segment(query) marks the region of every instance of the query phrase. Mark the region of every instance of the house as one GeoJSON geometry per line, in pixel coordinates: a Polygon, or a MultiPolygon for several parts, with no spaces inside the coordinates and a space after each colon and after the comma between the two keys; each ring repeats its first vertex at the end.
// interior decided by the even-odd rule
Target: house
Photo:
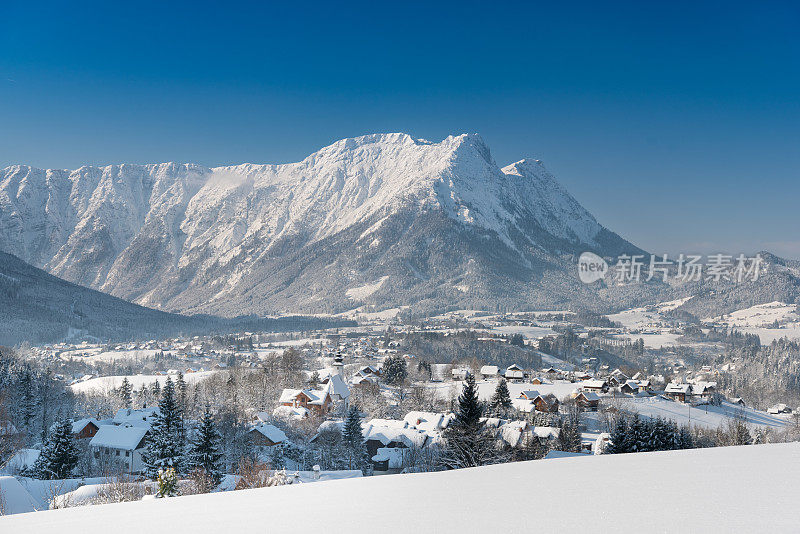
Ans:
{"type": "Polygon", "coordinates": [[[504,373],[505,379],[511,381],[520,382],[525,379],[525,374],[524,370],[515,364],[513,364],[507,368],[504,373]]]}
{"type": "Polygon", "coordinates": [[[498,429],[498,435],[500,439],[511,447],[516,448],[525,444],[527,438],[530,432],[530,424],[526,421],[511,421],[501,425],[498,429]]]}
{"type": "Polygon", "coordinates": [[[578,406],[585,409],[592,411],[597,411],[599,406],[600,397],[595,393],[591,391],[580,391],[575,395],[575,400],[578,406]]]}
{"type": "Polygon", "coordinates": [[[295,408],[305,408],[319,416],[323,416],[330,412],[333,403],[329,392],[325,390],[310,390],[284,389],[279,400],[279,405],[295,408]]]}
{"type": "MultiPolygon", "coordinates": [[[[333,374],[328,379],[323,389],[329,396],[334,405],[341,407],[343,411],[348,409],[349,404],[350,390],[340,374],[333,374]]],[[[372,377],[375,375],[370,375],[368,376],[372,377]]]]}
{"type": "Polygon", "coordinates": [[[531,379],[530,383],[533,385],[540,385],[544,383],[543,379],[539,377],[535,377],[531,379]]]}
{"type": "Polygon", "coordinates": [[[399,472],[403,467],[405,454],[407,453],[407,449],[398,447],[377,447],[376,454],[371,457],[374,471],[389,473],[399,472]]]}
{"type": "Polygon", "coordinates": [[[364,431],[364,443],[370,458],[374,457],[377,453],[379,448],[403,448],[416,447],[420,448],[424,446],[428,440],[428,436],[424,431],[411,428],[399,428],[391,426],[367,425],[364,431]]]}
{"type": "Polygon", "coordinates": [[[492,365],[485,365],[480,368],[480,373],[483,379],[492,379],[498,377],[500,373],[498,366],[492,365]]]}
{"type": "Polygon", "coordinates": [[[289,440],[283,431],[271,424],[261,422],[248,429],[247,436],[252,446],[263,452],[271,450],[275,447],[280,447],[289,440]]]}
{"type": "Polygon", "coordinates": [[[542,412],[557,413],[559,406],[559,402],[555,395],[551,394],[548,394],[543,396],[541,395],[537,396],[533,401],[536,411],[542,412]]]}
{"type": "Polygon", "coordinates": [[[716,391],[716,382],[696,382],[692,387],[692,395],[700,397],[704,399],[710,399],[716,391]]]}
{"type": "Polygon", "coordinates": [[[129,473],[138,473],[143,469],[142,450],[145,446],[145,439],[149,428],[127,424],[119,425],[101,425],[96,433],[91,439],[89,446],[92,451],[95,462],[102,465],[111,465],[116,464],[122,466],[129,473]]]}
{"type": "Polygon", "coordinates": [[[792,413],[792,409],[785,404],[780,403],[770,407],[767,411],[768,413],[773,415],[784,414],[788,414],[792,413]]]}
{"type": "Polygon", "coordinates": [[[669,383],[665,389],[665,395],[669,397],[673,400],[681,402],[686,402],[688,398],[690,398],[692,394],[692,384],[669,383]]]}
{"type": "Polygon", "coordinates": [[[639,385],[637,381],[633,380],[628,380],[620,386],[620,392],[628,394],[633,394],[638,393],[639,389],[639,385]]]}
{"type": "Polygon", "coordinates": [[[640,393],[647,393],[651,392],[652,388],[652,384],[650,380],[644,379],[642,380],[638,380],[638,388],[640,393]]]}
{"type": "Polygon", "coordinates": [[[471,370],[464,368],[454,368],[451,373],[452,379],[460,381],[465,379],[471,375],[471,370]]]}
{"type": "Polygon", "coordinates": [[[608,391],[608,385],[606,381],[602,380],[586,380],[580,384],[581,389],[585,391],[589,391],[597,393],[603,392],[603,393],[608,391]]]}
{"type": "Polygon", "coordinates": [[[739,405],[743,407],[746,406],[745,401],[740,397],[734,397],[728,400],[733,404],[739,405]]]}
{"type": "Polygon", "coordinates": [[[77,420],[72,423],[72,433],[75,440],[88,439],[94,437],[99,429],[99,423],[97,420],[90,418],[77,420]]]}
{"type": "Polygon", "coordinates": [[[359,369],[357,373],[358,374],[365,377],[370,376],[379,377],[381,374],[381,370],[377,367],[369,365],[371,366],[365,366],[359,369]]]}
{"type": "Polygon", "coordinates": [[[518,398],[521,399],[530,400],[528,401],[533,401],[538,397],[540,396],[539,392],[535,390],[523,390],[520,394],[518,398]]]}

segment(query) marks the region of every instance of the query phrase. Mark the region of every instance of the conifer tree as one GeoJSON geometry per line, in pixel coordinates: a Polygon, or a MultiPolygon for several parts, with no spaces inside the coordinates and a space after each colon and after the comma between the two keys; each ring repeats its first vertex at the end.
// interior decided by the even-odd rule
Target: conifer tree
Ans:
{"type": "Polygon", "coordinates": [[[559,450],[566,452],[581,452],[582,446],[581,435],[579,429],[579,419],[576,412],[572,413],[566,414],[561,423],[559,428],[558,445],[559,450]]]}
{"type": "Polygon", "coordinates": [[[153,479],[157,477],[159,469],[174,468],[177,473],[185,472],[186,463],[185,452],[185,432],[180,408],[177,403],[173,381],[168,377],[164,386],[158,412],[154,415],[154,420],[146,441],[146,447],[143,457],[146,474],[153,479]]]}
{"type": "Polygon", "coordinates": [[[224,456],[220,451],[220,435],[216,428],[210,408],[206,406],[194,439],[191,444],[191,448],[189,462],[189,470],[196,470],[201,469],[212,479],[215,488],[221,482],[223,473],[220,460],[224,456]]]}
{"type": "Polygon", "coordinates": [[[35,392],[35,382],[31,370],[26,366],[19,379],[17,388],[18,390],[17,396],[19,400],[18,408],[21,421],[26,432],[30,434],[34,419],[37,412],[38,404],[35,392]]]}
{"type": "Polygon", "coordinates": [[[78,462],[80,455],[73,436],[71,422],[65,420],[56,423],[48,434],[40,454],[33,467],[33,473],[37,478],[46,479],[60,479],[69,478],[78,462]]]}
{"type": "Polygon", "coordinates": [[[367,453],[365,444],[361,422],[361,416],[356,406],[354,405],[349,409],[342,432],[341,443],[345,451],[348,469],[357,469],[366,470],[368,462],[367,453]]]}
{"type": "Polygon", "coordinates": [[[497,385],[494,393],[489,402],[489,406],[492,413],[498,417],[505,417],[510,411],[512,407],[512,403],[506,380],[501,378],[497,385]]]}
{"type": "Polygon", "coordinates": [[[455,417],[450,423],[444,433],[445,447],[442,457],[442,463],[448,468],[473,467],[503,461],[507,455],[498,449],[496,440],[489,430],[484,427],[481,422],[484,407],[479,400],[477,389],[474,378],[470,375],[465,380],[461,394],[458,399],[455,417]]]}
{"type": "Polygon", "coordinates": [[[132,408],[132,386],[126,377],[125,377],[119,389],[119,395],[122,402],[125,408],[132,408]]]}

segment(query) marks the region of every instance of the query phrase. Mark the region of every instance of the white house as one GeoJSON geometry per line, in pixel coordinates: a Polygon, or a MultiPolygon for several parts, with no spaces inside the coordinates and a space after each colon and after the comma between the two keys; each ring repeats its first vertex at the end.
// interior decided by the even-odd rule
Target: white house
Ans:
{"type": "Polygon", "coordinates": [[[149,428],[127,424],[120,425],[101,425],[89,444],[96,462],[103,464],[120,464],[130,473],[138,473],[143,469],[142,452],[145,445],[145,438],[149,428]]]}
{"type": "Polygon", "coordinates": [[[498,366],[492,365],[485,365],[480,368],[480,373],[484,379],[496,378],[500,372],[498,366]]]}

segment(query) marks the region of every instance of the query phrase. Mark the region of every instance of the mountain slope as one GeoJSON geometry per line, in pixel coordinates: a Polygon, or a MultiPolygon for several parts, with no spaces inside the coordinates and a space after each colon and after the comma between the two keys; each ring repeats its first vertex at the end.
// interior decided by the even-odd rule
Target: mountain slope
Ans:
{"type": "MultiPolygon", "coordinates": [[[[54,172],[13,165],[0,172],[0,247],[58,276],[141,304],[172,311],[231,315],[284,311],[335,312],[370,303],[453,305],[562,306],[577,302],[598,306],[597,297],[574,276],[574,255],[589,249],[607,257],[640,250],[603,227],[554,180],[537,160],[524,160],[500,170],[483,141],[476,135],[451,136],[436,144],[401,134],[377,134],[339,141],[296,163],[281,165],[242,165],[210,169],[190,164],[123,165],[54,172]]],[[[636,299],[641,293],[624,290],[621,298],[636,299]]]]}
{"type": "Polygon", "coordinates": [[[213,317],[198,316],[188,317],[145,308],[106,294],[67,282],[27,264],[14,256],[0,252],[0,345],[12,346],[21,342],[51,342],[73,337],[90,336],[105,340],[142,339],[169,335],[234,331],[249,328],[257,330],[279,330],[293,328],[317,328],[329,326],[328,321],[300,317],[273,319],[242,318],[225,320],[213,317]]]}

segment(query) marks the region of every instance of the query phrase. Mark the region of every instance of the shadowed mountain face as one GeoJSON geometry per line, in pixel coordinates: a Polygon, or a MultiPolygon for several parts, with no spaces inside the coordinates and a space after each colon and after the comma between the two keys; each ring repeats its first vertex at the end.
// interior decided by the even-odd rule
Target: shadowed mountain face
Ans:
{"type": "Polygon", "coordinates": [[[380,134],[339,141],[297,163],[206,168],[190,164],[124,165],[63,171],[14,166],[0,171],[0,248],[58,276],[143,305],[173,311],[231,316],[280,312],[339,312],[367,304],[394,305],[544,308],[576,306],[598,308],[610,303],[637,303],[665,290],[660,287],[596,289],[582,285],[576,277],[575,256],[588,249],[608,258],[641,250],[600,225],[536,160],[523,160],[501,170],[478,135],[460,135],[433,144],[402,134],[380,134]]]}
{"type": "Polygon", "coordinates": [[[93,337],[103,340],[147,339],[184,334],[240,331],[245,329],[270,331],[322,328],[342,324],[323,319],[299,317],[267,318],[241,317],[234,319],[223,319],[205,316],[190,317],[149,309],[100,292],[67,282],[34,267],[11,255],[0,252],[0,345],[12,346],[24,342],[50,342],[73,338],[93,337]]]}

